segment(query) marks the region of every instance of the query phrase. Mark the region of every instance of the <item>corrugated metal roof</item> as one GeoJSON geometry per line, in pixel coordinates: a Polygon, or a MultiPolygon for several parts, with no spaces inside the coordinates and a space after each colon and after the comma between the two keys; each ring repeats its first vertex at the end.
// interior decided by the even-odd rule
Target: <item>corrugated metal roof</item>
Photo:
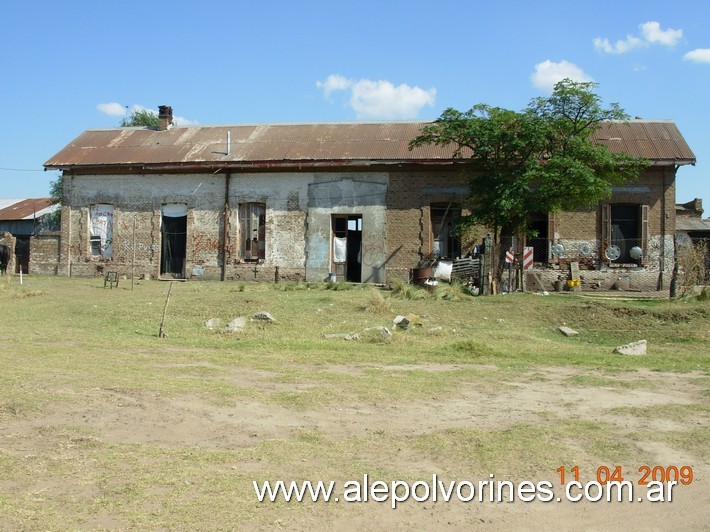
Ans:
{"type": "Polygon", "coordinates": [[[703,220],[698,218],[682,217],[676,217],[676,231],[689,231],[710,232],[710,219],[703,220]]]}
{"type": "Polygon", "coordinates": [[[624,152],[636,157],[641,157],[658,162],[666,162],[676,164],[695,164],[695,156],[678,129],[672,121],[658,121],[635,120],[626,122],[610,122],[595,132],[593,137],[596,142],[607,146],[611,152],[624,152]]]}
{"type": "MultiPolygon", "coordinates": [[[[175,127],[164,131],[142,128],[121,128],[86,131],[45,163],[46,168],[86,168],[106,166],[199,166],[210,165],[231,167],[265,165],[303,166],[325,164],[396,162],[450,162],[454,148],[429,145],[409,150],[409,143],[428,122],[391,122],[387,123],[329,123],[175,127]],[[231,140],[229,150],[227,144],[228,133],[231,140]]],[[[694,164],[696,158],[673,122],[630,121],[609,123],[596,132],[594,139],[611,150],[651,159],[656,163],[679,164],[694,164]]]]}
{"type": "Polygon", "coordinates": [[[36,198],[32,199],[16,199],[4,200],[0,199],[0,220],[4,221],[25,220],[37,218],[54,211],[59,206],[52,204],[51,198],[36,198]]]}

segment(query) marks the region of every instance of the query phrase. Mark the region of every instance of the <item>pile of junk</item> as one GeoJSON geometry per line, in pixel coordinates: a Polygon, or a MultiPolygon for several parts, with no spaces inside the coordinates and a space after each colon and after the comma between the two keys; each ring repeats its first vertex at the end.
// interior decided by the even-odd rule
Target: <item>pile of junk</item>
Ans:
{"type": "Polygon", "coordinates": [[[472,254],[466,257],[461,257],[454,259],[422,259],[410,272],[410,283],[418,285],[430,289],[434,288],[441,282],[451,283],[456,280],[474,287],[480,287],[481,277],[481,257],[476,254],[472,254]]]}

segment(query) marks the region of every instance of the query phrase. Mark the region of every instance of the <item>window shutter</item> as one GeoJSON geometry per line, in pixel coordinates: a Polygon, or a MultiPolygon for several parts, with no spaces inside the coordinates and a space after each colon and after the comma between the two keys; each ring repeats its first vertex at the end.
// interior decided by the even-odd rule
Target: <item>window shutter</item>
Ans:
{"type": "Polygon", "coordinates": [[[611,204],[603,204],[601,207],[601,237],[600,260],[604,262],[608,262],[605,252],[606,248],[611,244],[611,204]]]}
{"type": "MultiPolygon", "coordinates": [[[[648,245],[649,223],[649,205],[640,205],[640,246],[643,251],[642,263],[647,263],[648,259],[648,245]]],[[[665,245],[665,235],[662,235],[662,245],[665,245]]]]}
{"type": "Polygon", "coordinates": [[[547,252],[548,262],[557,262],[558,259],[553,255],[552,250],[552,246],[557,239],[557,230],[556,217],[555,213],[548,213],[548,229],[547,234],[548,238],[547,247],[547,252]]]}

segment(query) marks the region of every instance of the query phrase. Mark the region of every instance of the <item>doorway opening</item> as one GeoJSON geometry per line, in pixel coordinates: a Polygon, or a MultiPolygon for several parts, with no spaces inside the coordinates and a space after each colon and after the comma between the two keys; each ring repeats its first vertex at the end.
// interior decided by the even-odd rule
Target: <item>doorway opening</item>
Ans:
{"type": "Polygon", "coordinates": [[[15,246],[15,273],[19,274],[21,271],[24,275],[29,273],[30,249],[30,236],[17,236],[15,246]]]}
{"type": "Polygon", "coordinates": [[[361,283],[362,275],[362,215],[332,215],[332,242],[331,271],[336,274],[336,278],[351,282],[361,283]]]}
{"type": "Polygon", "coordinates": [[[187,206],[183,204],[163,204],[161,222],[161,249],[160,276],[168,276],[181,279],[185,278],[186,254],[187,219],[187,206]]]}
{"type": "Polygon", "coordinates": [[[538,263],[548,263],[548,253],[550,245],[549,238],[549,215],[541,213],[533,213],[530,218],[529,229],[534,232],[535,236],[527,238],[527,246],[533,247],[533,262],[538,263]]]}

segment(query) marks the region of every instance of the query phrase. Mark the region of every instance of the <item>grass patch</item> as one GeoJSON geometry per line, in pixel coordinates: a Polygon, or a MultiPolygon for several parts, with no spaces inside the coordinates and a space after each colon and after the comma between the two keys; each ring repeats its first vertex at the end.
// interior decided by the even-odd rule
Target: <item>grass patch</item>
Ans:
{"type": "Polygon", "coordinates": [[[388,292],[346,283],[296,283],[260,284],[206,281],[175,283],[166,317],[167,338],[157,338],[169,282],[141,281],[105,290],[101,278],[77,279],[26,276],[23,287],[0,279],[0,305],[5,309],[0,337],[0,437],[0,529],[129,529],[310,528],[342,522],[343,512],[366,512],[365,506],[256,504],[251,480],[356,479],[367,473],[371,478],[421,480],[436,472],[454,479],[486,480],[491,472],[499,478],[553,478],[561,465],[650,463],[616,417],[666,418],[689,429],[639,435],[707,461],[709,450],[707,391],[710,382],[708,304],[697,301],[592,301],[571,295],[542,297],[523,294],[476,298],[463,294],[445,298],[404,283],[388,292]],[[565,403],[565,388],[598,393],[598,387],[666,392],[668,371],[692,402],[610,408],[616,423],[570,418],[565,403]],[[491,419],[487,396],[504,405],[507,391],[534,390],[530,404],[512,405],[516,419],[491,419]],[[642,338],[650,343],[647,357],[625,357],[612,354],[614,346],[642,338]],[[239,315],[247,319],[239,334],[206,329],[205,320],[218,317],[224,326],[239,315]],[[542,394],[560,394],[560,408],[534,412],[534,400],[542,394]],[[416,315],[421,325],[404,331],[391,326],[396,315],[416,315]],[[198,433],[188,441],[160,436],[182,424],[198,433]],[[479,419],[463,406],[480,399],[489,416],[479,419]],[[142,429],[137,419],[154,423],[142,442],[130,432],[142,429]],[[577,338],[563,337],[556,328],[564,323],[581,332],[577,338]],[[268,311],[277,321],[266,323],[251,319],[259,311],[268,311]],[[358,334],[358,340],[345,341],[341,334],[358,334]]]}

